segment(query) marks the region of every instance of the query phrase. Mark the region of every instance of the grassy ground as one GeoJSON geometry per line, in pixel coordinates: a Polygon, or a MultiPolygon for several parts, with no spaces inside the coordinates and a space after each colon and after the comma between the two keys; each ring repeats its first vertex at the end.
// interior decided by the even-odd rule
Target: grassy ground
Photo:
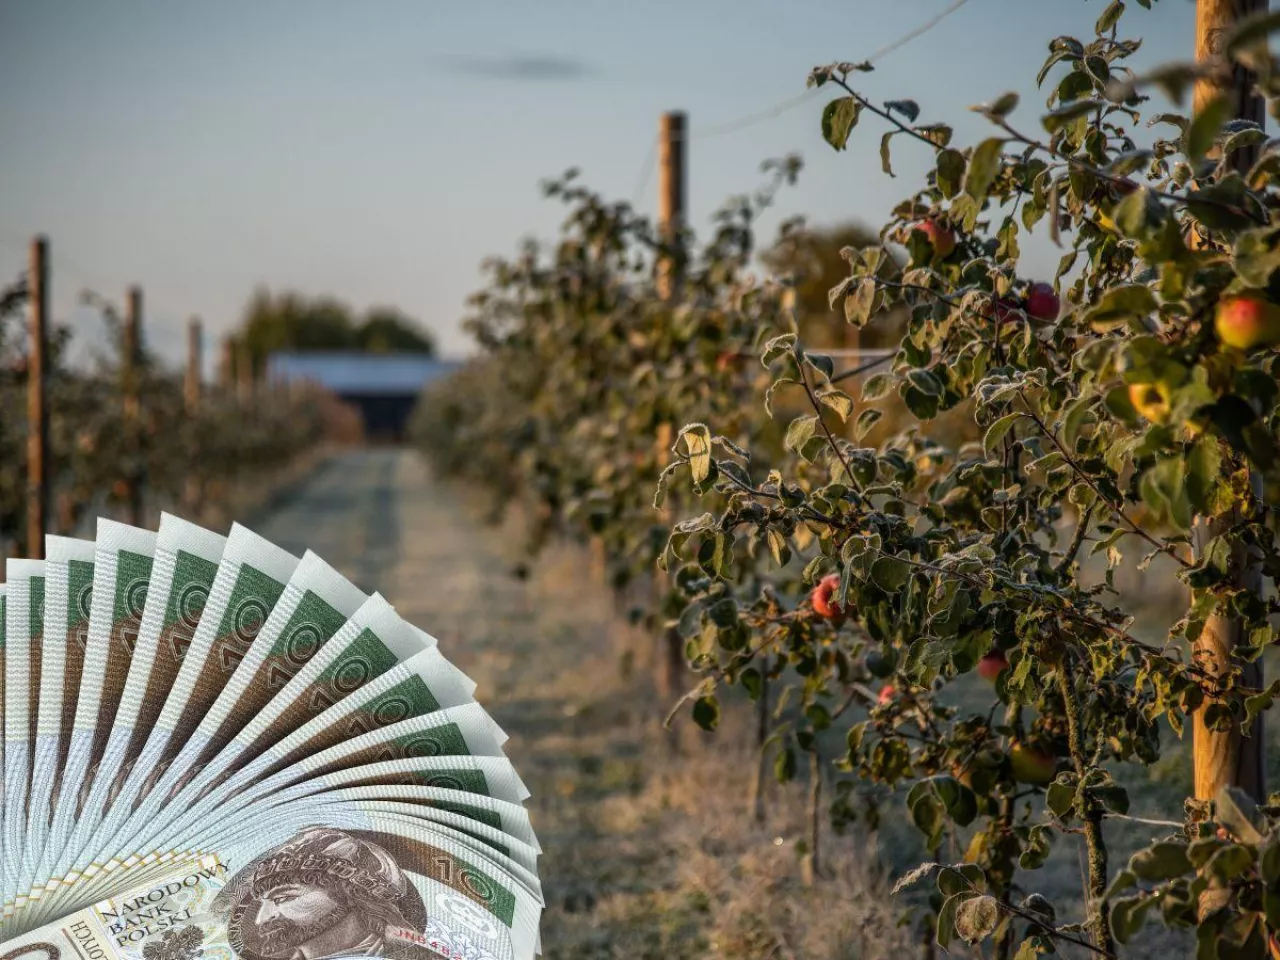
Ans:
{"type": "MultiPolygon", "coordinates": [[[[756,767],[747,706],[731,704],[720,732],[704,736],[687,722],[676,738],[654,721],[663,712],[643,671],[627,670],[639,646],[589,575],[584,552],[560,546],[540,558],[524,579],[513,575],[523,541],[517,521],[491,528],[479,524],[483,503],[431,479],[415,455],[388,450],[354,453],[329,466],[259,528],[294,549],[310,546],[369,589],[380,589],[407,617],[438,637],[442,650],[480,683],[476,694],[511,736],[506,748],[531,790],[530,813],[545,851],[540,865],[547,901],[542,937],[548,958],[742,958],[894,960],[931,956],[915,932],[896,926],[901,907],[887,893],[897,872],[922,858],[918,834],[892,806],[876,836],[823,837],[826,874],[810,889],[801,882],[800,855],[806,824],[804,783],[770,789],[764,823],[753,822],[749,797],[756,767]]],[[[1156,768],[1125,771],[1135,815],[1176,820],[1189,785],[1189,746],[1171,740],[1169,754],[1156,768]]],[[[1078,917],[1081,906],[1079,838],[1064,836],[1046,868],[1019,878],[1026,891],[1042,891],[1078,917]]],[[[1138,630],[1161,636],[1177,603],[1163,571],[1152,570],[1144,581],[1126,572],[1125,593],[1142,599],[1138,630]]],[[[1115,867],[1162,829],[1117,820],[1106,827],[1115,867]]],[[[1186,940],[1157,932],[1126,952],[1131,957],[1189,957],[1186,940]]],[[[990,690],[979,681],[960,694],[985,707],[990,690]]]]}

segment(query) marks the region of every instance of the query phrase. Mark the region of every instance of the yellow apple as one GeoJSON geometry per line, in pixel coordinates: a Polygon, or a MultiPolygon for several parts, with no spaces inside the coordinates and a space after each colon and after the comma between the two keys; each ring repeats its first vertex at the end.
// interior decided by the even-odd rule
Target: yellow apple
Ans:
{"type": "Polygon", "coordinates": [[[1128,391],[1129,399],[1139,414],[1152,423],[1161,424],[1167,421],[1171,413],[1170,394],[1169,388],[1163,384],[1135,384],[1129,384],[1128,391]]]}
{"type": "Polygon", "coordinates": [[[1044,786],[1053,781],[1056,771],[1056,760],[1053,755],[1039,748],[1015,742],[1010,748],[1009,755],[1011,770],[1016,781],[1033,785],[1044,786]]]}

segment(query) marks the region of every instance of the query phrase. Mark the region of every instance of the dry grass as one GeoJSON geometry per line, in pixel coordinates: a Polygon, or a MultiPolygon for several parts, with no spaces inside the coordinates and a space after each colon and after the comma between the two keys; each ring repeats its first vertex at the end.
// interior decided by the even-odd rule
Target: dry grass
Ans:
{"type": "MultiPolygon", "coordinates": [[[[539,867],[547,895],[542,938],[548,958],[664,958],[877,959],[920,955],[909,930],[897,927],[900,910],[888,897],[890,859],[879,854],[874,837],[823,835],[822,854],[828,867],[813,889],[802,884],[800,864],[806,818],[804,786],[772,787],[767,795],[765,823],[753,823],[748,799],[757,768],[746,709],[729,708],[721,731],[706,735],[686,724],[673,735],[655,722],[661,710],[645,673],[627,667],[644,661],[630,632],[589,577],[583,552],[560,546],[542,556],[527,582],[508,576],[483,580],[456,573],[450,585],[459,610],[471,609],[467,594],[482,589],[492,633],[473,619],[465,628],[468,648],[458,662],[481,685],[477,694],[513,738],[506,747],[533,793],[529,809],[545,852],[539,867]]],[[[472,540],[463,562],[508,567],[519,560],[516,523],[472,540]]]]}

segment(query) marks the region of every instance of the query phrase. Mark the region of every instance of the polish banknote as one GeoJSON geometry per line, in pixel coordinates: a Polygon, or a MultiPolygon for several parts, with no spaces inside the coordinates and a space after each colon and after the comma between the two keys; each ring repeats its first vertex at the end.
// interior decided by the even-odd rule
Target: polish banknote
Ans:
{"type": "Polygon", "coordinates": [[[541,848],[524,805],[529,792],[502,749],[507,736],[474,698],[475,684],[447,659],[433,635],[401,618],[388,598],[359,588],[312,551],[295,556],[240,525],[220,534],[165,513],[156,532],[100,519],[95,540],[47,537],[45,560],[7,560],[0,590],[0,896],[0,950],[20,960],[176,960],[362,956],[523,960],[541,952],[537,926],[543,903],[537,863],[541,848]]]}

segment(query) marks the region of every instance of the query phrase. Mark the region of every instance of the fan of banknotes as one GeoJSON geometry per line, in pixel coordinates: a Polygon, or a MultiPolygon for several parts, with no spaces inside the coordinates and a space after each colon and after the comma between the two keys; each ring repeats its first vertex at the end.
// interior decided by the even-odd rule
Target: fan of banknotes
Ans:
{"type": "Polygon", "coordinates": [[[311,551],[299,559],[237,524],[225,537],[164,514],[157,533],[100,519],[95,542],[49,536],[44,561],[9,560],[0,592],[3,668],[3,802],[0,811],[0,960],[233,960],[311,960],[355,956],[464,960],[525,960],[540,951],[537,928],[543,900],[535,866],[539,848],[523,803],[529,793],[501,749],[505,735],[472,697],[475,684],[440,654],[435,639],[402,619],[381,595],[366,595],[311,551]]]}

